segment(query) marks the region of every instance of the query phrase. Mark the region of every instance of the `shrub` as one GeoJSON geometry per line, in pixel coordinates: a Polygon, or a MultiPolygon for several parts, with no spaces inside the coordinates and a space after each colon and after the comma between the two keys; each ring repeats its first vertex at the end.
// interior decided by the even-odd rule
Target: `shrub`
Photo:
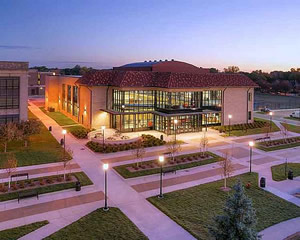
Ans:
{"type": "Polygon", "coordinates": [[[45,185],[45,180],[43,179],[39,179],[39,183],[41,186],[45,185]]]}
{"type": "Polygon", "coordinates": [[[18,184],[19,188],[23,189],[24,187],[25,189],[25,182],[24,181],[20,181],[18,184]]]}
{"type": "Polygon", "coordinates": [[[70,131],[72,135],[79,139],[86,139],[90,130],[86,129],[82,127],[83,128],[74,129],[70,131]]]}

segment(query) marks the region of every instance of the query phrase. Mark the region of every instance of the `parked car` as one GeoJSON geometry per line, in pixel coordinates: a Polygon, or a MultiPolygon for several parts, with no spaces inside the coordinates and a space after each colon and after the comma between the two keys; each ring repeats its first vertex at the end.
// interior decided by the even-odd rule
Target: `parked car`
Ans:
{"type": "Polygon", "coordinates": [[[266,112],[266,113],[270,112],[270,109],[267,107],[265,107],[261,109],[261,112],[266,112]]]}
{"type": "Polygon", "coordinates": [[[295,118],[300,118],[300,111],[295,111],[297,112],[294,112],[289,116],[295,118]]]}

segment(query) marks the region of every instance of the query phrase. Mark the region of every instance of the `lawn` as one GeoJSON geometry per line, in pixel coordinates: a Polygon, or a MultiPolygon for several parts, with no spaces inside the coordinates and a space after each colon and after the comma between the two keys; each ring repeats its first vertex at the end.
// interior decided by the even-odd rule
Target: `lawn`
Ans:
{"type": "MultiPolygon", "coordinates": [[[[271,167],[272,173],[272,177],[274,181],[279,181],[286,180],[285,171],[285,164],[282,164],[274,166],[271,167]]],[[[300,163],[288,163],[287,166],[287,172],[291,169],[293,171],[294,177],[300,176],[300,163]]]]}
{"type": "MultiPolygon", "coordinates": [[[[14,152],[19,166],[25,166],[58,162],[60,161],[63,153],[63,149],[57,141],[51,134],[46,127],[42,124],[40,133],[35,135],[30,136],[28,146],[26,149],[23,141],[13,141],[8,143],[8,147],[7,152],[14,152]]],[[[3,144],[0,147],[1,154],[0,152],[0,160],[1,162],[6,159],[7,154],[3,152],[3,144]]],[[[38,118],[29,111],[28,113],[29,119],[36,119],[38,118]]],[[[1,164],[0,168],[2,168],[1,164]]]]}
{"type": "Polygon", "coordinates": [[[43,112],[54,120],[61,126],[73,125],[77,124],[79,123],[77,123],[68,117],[63,114],[64,113],[58,112],[52,112],[46,111],[44,107],[40,107],[40,108],[43,112]]]}
{"type": "MultiPolygon", "coordinates": [[[[219,190],[223,185],[223,180],[200,185],[194,187],[165,194],[163,199],[158,199],[157,196],[149,198],[149,201],[172,219],[188,231],[198,239],[210,239],[208,230],[208,226],[212,224],[212,220],[214,216],[221,214],[226,199],[229,193],[219,190]]],[[[257,230],[260,231],[268,227],[283,221],[300,216],[300,208],[295,205],[284,200],[268,192],[261,189],[257,186],[258,182],[258,176],[255,172],[251,174],[247,173],[229,179],[228,184],[232,187],[239,177],[244,184],[251,182],[251,188],[245,190],[247,195],[252,199],[257,214],[258,220],[257,230]]]]}
{"type": "MultiPolygon", "coordinates": [[[[75,187],[75,183],[73,182],[64,182],[66,183],[62,183],[48,186],[46,185],[42,187],[38,188],[38,193],[41,194],[59,191],[73,188],[75,187]]],[[[92,182],[87,176],[84,172],[78,172],[76,173],[72,173],[80,182],[82,187],[83,186],[91,185],[93,184],[92,182]]],[[[1,194],[0,197],[0,202],[2,201],[6,201],[19,198],[17,192],[9,192],[11,193],[1,194]]],[[[39,178],[34,178],[30,180],[33,180],[44,179],[48,177],[41,177],[39,178]]],[[[24,190],[24,192],[29,191],[31,190],[24,190]]]]}
{"type": "MultiPolygon", "coordinates": [[[[230,136],[244,136],[257,134],[261,134],[265,133],[266,129],[265,127],[261,127],[259,128],[254,128],[252,129],[250,128],[246,130],[231,130],[230,136]]],[[[276,132],[280,130],[274,122],[272,122],[271,125],[271,132],[276,132]]],[[[255,121],[257,121],[269,123],[269,121],[267,120],[262,119],[258,118],[254,118],[255,121]]],[[[222,136],[226,136],[225,137],[229,136],[229,133],[228,130],[225,134],[224,132],[222,136]]]]}
{"type": "Polygon", "coordinates": [[[293,125],[285,123],[281,123],[282,125],[286,127],[287,130],[292,132],[299,133],[300,133],[300,126],[293,125]]]}
{"type": "Polygon", "coordinates": [[[286,119],[295,120],[296,121],[300,121],[300,118],[292,117],[283,117],[286,119]]]}
{"type": "Polygon", "coordinates": [[[0,231],[0,239],[3,240],[16,240],[38,229],[48,224],[50,222],[46,221],[42,221],[40,222],[36,222],[31,224],[25,225],[18,227],[0,231]]]}
{"type": "Polygon", "coordinates": [[[69,225],[55,233],[44,239],[45,240],[74,240],[89,239],[106,240],[110,239],[127,240],[141,240],[148,239],[118,208],[110,208],[109,211],[105,212],[101,209],[99,209],[83,217],[77,221],[69,225]]]}
{"type": "MultiPolygon", "coordinates": [[[[160,173],[160,168],[157,168],[132,172],[127,169],[129,167],[136,165],[137,164],[130,164],[122,165],[114,167],[114,168],[122,177],[127,178],[131,178],[149,175],[156,174],[160,173]]],[[[165,169],[169,169],[178,170],[190,168],[194,167],[208,164],[220,161],[222,158],[210,152],[206,152],[211,156],[213,156],[213,158],[208,159],[196,162],[184,163],[182,164],[165,167],[165,169]]],[[[152,163],[156,161],[157,163],[157,160],[149,160],[151,161],[146,161],[141,164],[147,165],[152,163]]],[[[187,157],[192,156],[197,154],[187,154],[185,155],[181,155],[177,157],[187,157]]]]}

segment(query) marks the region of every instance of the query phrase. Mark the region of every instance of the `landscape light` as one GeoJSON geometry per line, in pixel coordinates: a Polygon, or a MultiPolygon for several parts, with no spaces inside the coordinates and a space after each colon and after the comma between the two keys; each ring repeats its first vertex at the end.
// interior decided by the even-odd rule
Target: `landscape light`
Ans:
{"type": "Polygon", "coordinates": [[[254,142],[252,141],[250,141],[249,144],[250,147],[253,147],[254,146],[254,142]]]}
{"type": "Polygon", "coordinates": [[[109,165],[107,164],[109,163],[105,163],[104,165],[103,163],[103,169],[104,171],[108,170],[109,165]]]}
{"type": "Polygon", "coordinates": [[[65,135],[67,132],[64,128],[62,131],[62,135],[63,133],[65,135]]]}
{"type": "Polygon", "coordinates": [[[164,162],[164,156],[159,156],[159,162],[162,163],[164,162]]]}

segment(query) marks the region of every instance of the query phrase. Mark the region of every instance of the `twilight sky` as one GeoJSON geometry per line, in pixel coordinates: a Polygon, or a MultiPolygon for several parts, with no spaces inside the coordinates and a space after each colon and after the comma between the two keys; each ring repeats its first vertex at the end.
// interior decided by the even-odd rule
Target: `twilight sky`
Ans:
{"type": "Polygon", "coordinates": [[[266,71],[275,70],[288,70],[292,67],[300,67],[300,0],[191,0],[109,0],[105,1],[95,0],[0,0],[0,60],[29,61],[31,66],[38,65],[46,65],[50,67],[71,67],[77,64],[99,68],[106,68],[132,62],[158,59],[172,59],[188,62],[200,67],[215,67],[221,70],[229,65],[236,65],[246,71],[261,69],[266,71]]]}

